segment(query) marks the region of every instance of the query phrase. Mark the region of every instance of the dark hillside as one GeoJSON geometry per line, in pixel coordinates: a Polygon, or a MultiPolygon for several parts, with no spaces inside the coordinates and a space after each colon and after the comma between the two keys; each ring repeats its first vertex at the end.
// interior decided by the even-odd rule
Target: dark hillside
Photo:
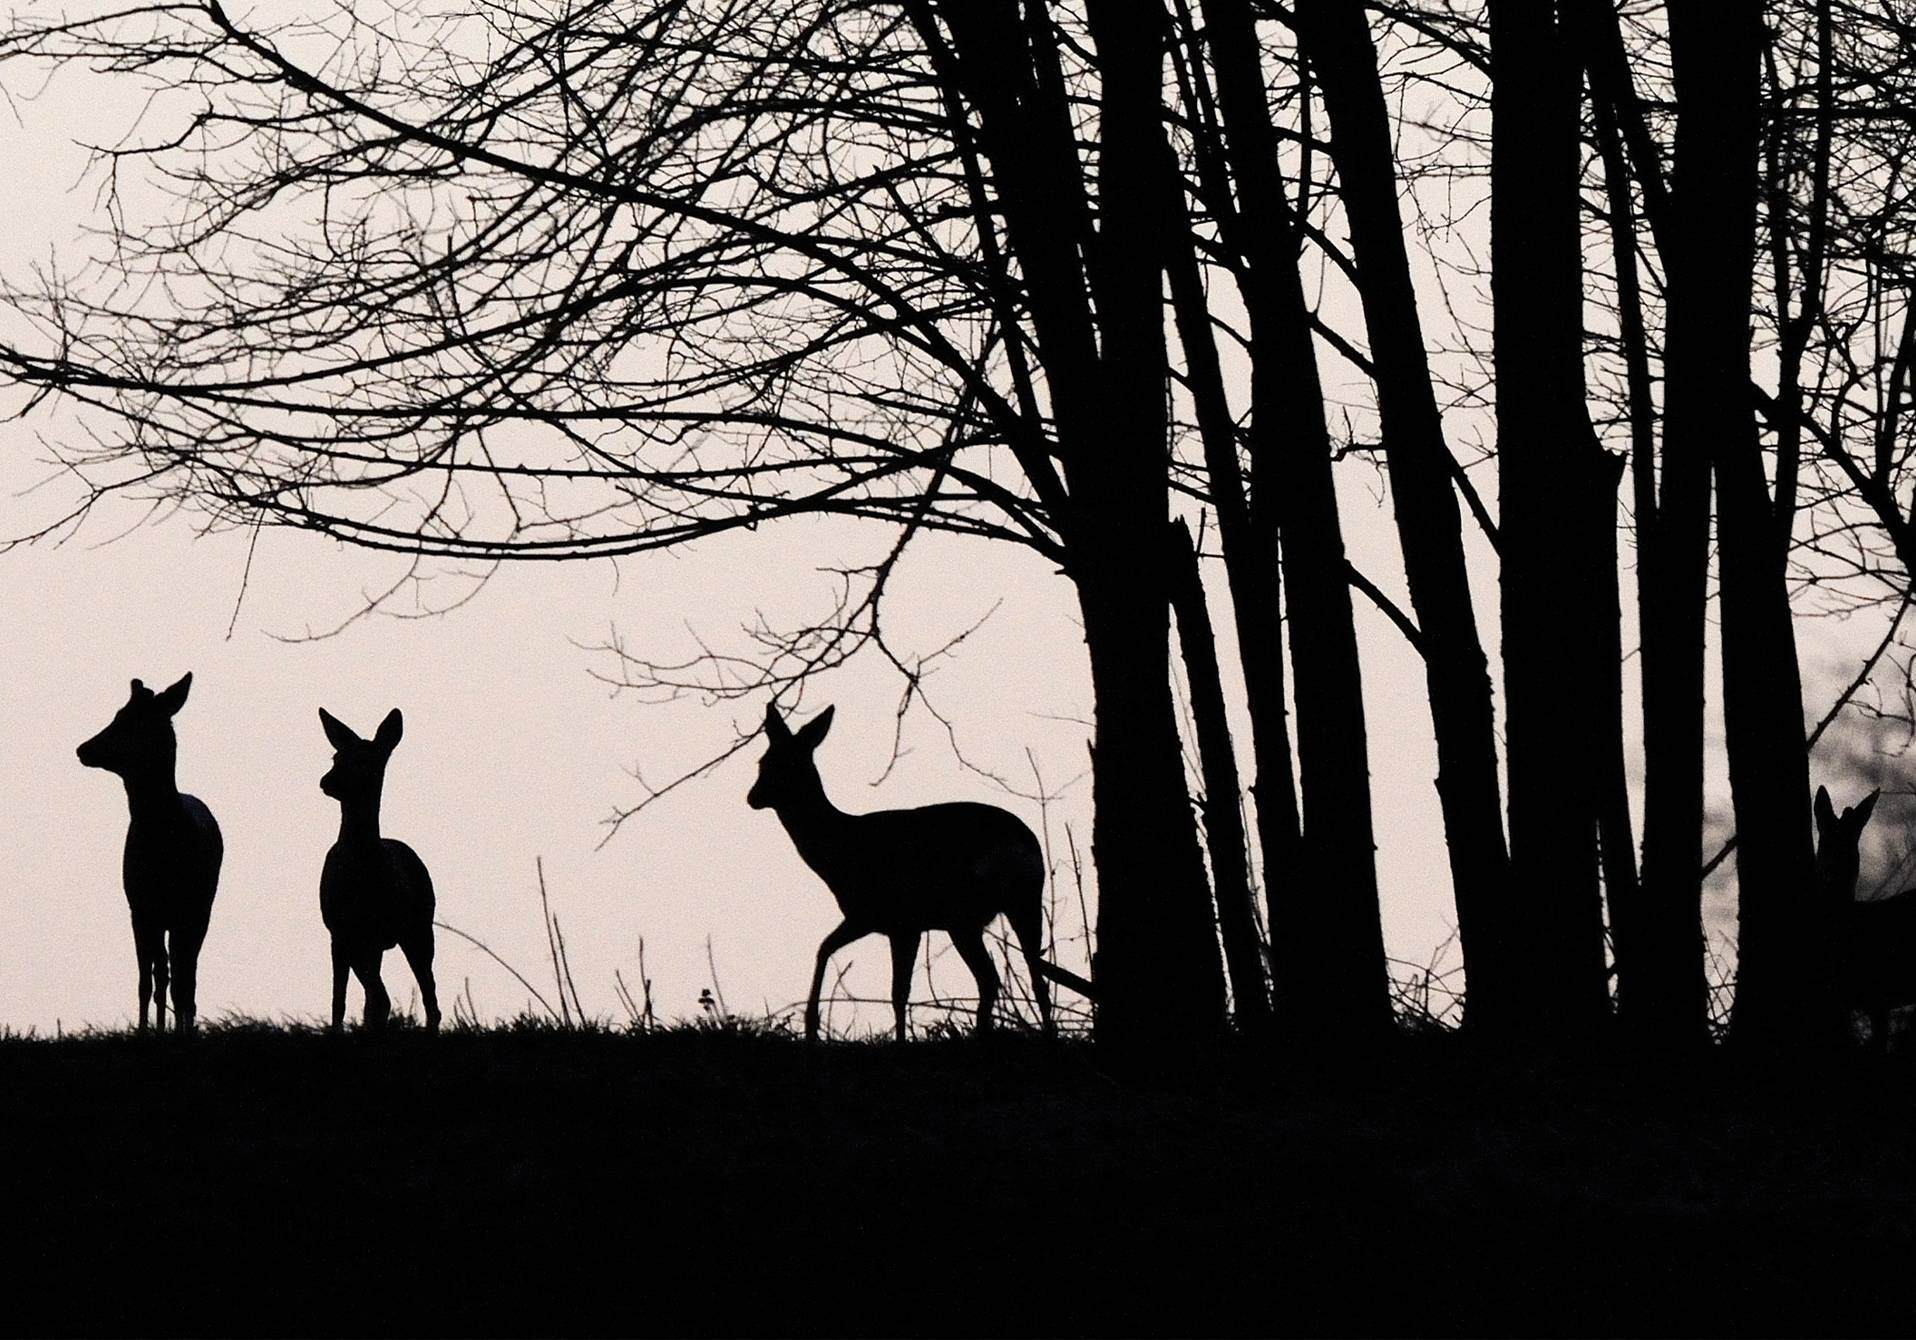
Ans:
{"type": "Polygon", "coordinates": [[[1808,1075],[1713,1064],[1680,1079],[1621,1064],[1521,1075],[1470,1060],[1451,1039],[1418,1043],[1365,1068],[1319,1079],[1224,1058],[1171,1086],[1140,1088],[1103,1077],[1087,1049],[1015,1040],[807,1048],[783,1038],[691,1030],[637,1037],[530,1030],[332,1041],[312,1033],[228,1026],[185,1048],[122,1036],[0,1043],[9,1277],[3,1312],[9,1332],[280,1333],[1199,1333],[1532,1331],[1909,1332],[1916,1221],[1916,1065],[1858,1057],[1808,1075]]]}

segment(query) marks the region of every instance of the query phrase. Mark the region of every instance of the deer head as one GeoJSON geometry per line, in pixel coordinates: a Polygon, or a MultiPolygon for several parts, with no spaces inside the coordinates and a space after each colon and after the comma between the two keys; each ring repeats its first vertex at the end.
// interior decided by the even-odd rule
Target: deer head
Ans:
{"type": "Polygon", "coordinates": [[[332,767],[321,779],[320,788],[327,795],[343,802],[351,802],[369,799],[376,803],[382,790],[384,773],[390,756],[403,735],[403,716],[397,707],[389,712],[370,741],[364,739],[321,707],[319,714],[325,733],[335,750],[332,767]]]}
{"type": "Polygon", "coordinates": [[[1881,791],[1873,791],[1855,806],[1836,814],[1826,788],[1818,787],[1814,803],[1814,813],[1818,834],[1816,869],[1819,894],[1846,903],[1853,898],[1859,871],[1859,840],[1881,791]]]}
{"type": "Polygon", "coordinates": [[[138,679],[132,680],[129,699],[105,728],[77,748],[77,759],[85,766],[103,769],[125,778],[172,777],[178,746],[171,718],[184,706],[193,680],[190,672],[159,694],[149,689],[138,679]]]}
{"type": "Polygon", "coordinates": [[[796,732],[791,730],[774,704],[767,705],[764,731],[769,745],[760,762],[757,778],[746,799],[753,809],[776,808],[783,804],[823,793],[813,756],[814,751],[830,730],[835,709],[829,706],[796,732]]]}

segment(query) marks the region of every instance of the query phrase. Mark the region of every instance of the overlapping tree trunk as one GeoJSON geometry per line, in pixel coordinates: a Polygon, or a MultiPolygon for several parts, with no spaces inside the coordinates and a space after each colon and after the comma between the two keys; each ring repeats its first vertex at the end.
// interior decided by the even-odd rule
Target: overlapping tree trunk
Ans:
{"type": "Polygon", "coordinates": [[[1408,588],[1420,631],[1438,760],[1438,784],[1460,935],[1469,981],[1469,1025],[1494,1031],[1507,1025],[1514,1005],[1509,863],[1505,845],[1490,676],[1477,628],[1450,463],[1430,374],[1398,202],[1390,124],[1365,11],[1342,0],[1298,0],[1298,34],[1331,116],[1331,147],[1357,271],[1376,378],[1379,416],[1408,588]]]}
{"type": "Polygon", "coordinates": [[[1120,3],[1092,4],[1089,14],[1101,71],[1098,225],[1089,230],[1085,187],[1055,66],[1055,44],[1041,0],[945,6],[967,98],[977,110],[981,142],[993,167],[1009,243],[1021,266],[1057,428],[1071,502],[1062,526],[1082,612],[1095,701],[1093,852],[1099,875],[1098,945],[1094,961],[1100,1037],[1128,1047],[1214,1029],[1224,1016],[1223,979],[1204,868],[1182,766],[1169,678],[1169,594],[1162,543],[1139,543],[1139,537],[1161,537],[1168,515],[1166,380],[1169,361],[1162,318],[1163,222],[1149,180],[1164,146],[1159,116],[1162,15],[1120,3]]]}
{"type": "Polygon", "coordinates": [[[1494,306],[1511,881],[1527,904],[1516,916],[1524,985],[1521,1009],[1537,1029],[1583,1031],[1596,1028],[1608,1012],[1596,843],[1595,693],[1592,568],[1580,512],[1600,452],[1587,417],[1583,372],[1579,174],[1580,51],[1548,5],[1529,0],[1492,0],[1492,293],[1494,306]]]}
{"type": "Polygon", "coordinates": [[[1297,228],[1284,188],[1251,13],[1244,0],[1205,0],[1229,168],[1241,207],[1245,302],[1251,338],[1251,413],[1252,503],[1273,508],[1282,536],[1281,563],[1288,606],[1302,800],[1302,862],[1299,870],[1278,872],[1270,881],[1273,978],[1280,1013],[1310,1042],[1355,1041],[1380,1035],[1391,1022],[1377,891],[1362,681],[1315,347],[1297,261],[1297,228]]]}
{"type": "Polygon", "coordinates": [[[1681,248],[1671,260],[1670,434],[1684,433],[1710,454],[1718,500],[1725,736],[1738,837],[1739,953],[1733,1032],[1739,1039],[1769,1043],[1805,1032],[1834,1036],[1843,1021],[1820,964],[1805,964],[1802,949],[1818,939],[1802,697],[1786,577],[1787,539],[1772,508],[1750,380],[1762,5],[1754,0],[1721,5],[1677,0],[1670,7],[1672,53],[1679,111],[1675,229],[1681,248]],[[1686,339],[1677,342],[1679,295],[1686,339]]]}
{"type": "Polygon", "coordinates": [[[1695,115],[1678,114],[1676,182],[1666,189],[1660,157],[1633,87],[1628,59],[1611,0],[1587,0],[1582,8],[1585,60],[1596,99],[1598,139],[1610,185],[1617,260],[1621,327],[1630,386],[1645,766],[1643,844],[1637,899],[1619,905],[1613,892],[1620,1018],[1634,1035],[1665,1047],[1695,1046],[1706,1038],[1707,1004],[1701,918],[1701,837],[1703,817],[1706,589],[1710,508],[1710,431],[1724,385],[1709,382],[1693,267],[1685,262],[1687,202],[1677,203],[1676,192],[1703,189],[1709,154],[1695,115]],[[1646,216],[1668,272],[1664,351],[1664,429],[1658,470],[1650,367],[1624,207],[1629,204],[1626,169],[1641,188],[1646,216]]]}

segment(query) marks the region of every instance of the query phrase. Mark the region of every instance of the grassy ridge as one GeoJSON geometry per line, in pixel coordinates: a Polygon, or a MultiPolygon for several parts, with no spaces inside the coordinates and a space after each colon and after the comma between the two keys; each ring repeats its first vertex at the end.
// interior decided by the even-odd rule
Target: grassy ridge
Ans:
{"type": "Polygon", "coordinates": [[[124,1036],[0,1042],[9,1330],[294,1333],[1231,1333],[1309,1331],[1912,1330],[1907,1264],[1916,1245],[1916,1070],[1903,1059],[1848,1058],[1809,1075],[1713,1058],[1699,1070],[1659,1074],[1623,1060],[1528,1072],[1473,1059],[1454,1039],[1431,1038],[1329,1077],[1220,1054],[1162,1085],[1116,1084],[1085,1047],[1016,1039],[806,1048],[783,1037],[696,1028],[639,1036],[526,1029],[341,1039],[259,1026],[225,1026],[187,1047],[124,1036]]]}

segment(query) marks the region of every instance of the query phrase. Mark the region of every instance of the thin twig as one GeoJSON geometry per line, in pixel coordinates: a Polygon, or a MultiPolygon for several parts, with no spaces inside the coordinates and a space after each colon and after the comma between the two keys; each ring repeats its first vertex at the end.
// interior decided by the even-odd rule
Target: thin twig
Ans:
{"type": "Polygon", "coordinates": [[[508,971],[520,984],[524,986],[555,1021],[561,1019],[560,1015],[526,977],[487,945],[476,937],[446,922],[436,920],[432,923],[436,928],[455,934],[483,952],[508,971]]]}
{"type": "Polygon", "coordinates": [[[560,967],[559,955],[543,873],[542,857],[534,857],[542,908],[542,917],[548,943],[563,1023],[567,1027],[571,1027],[571,1017],[565,994],[565,982],[560,967]]]}

